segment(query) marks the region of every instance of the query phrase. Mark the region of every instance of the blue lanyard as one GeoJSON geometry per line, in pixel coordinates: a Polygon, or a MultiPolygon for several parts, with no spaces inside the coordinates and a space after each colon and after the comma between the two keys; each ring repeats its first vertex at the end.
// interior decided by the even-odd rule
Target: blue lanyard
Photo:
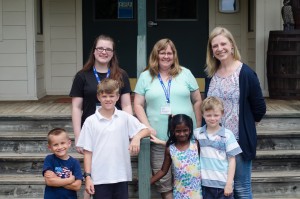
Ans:
{"type": "MultiPolygon", "coordinates": [[[[99,76],[95,68],[95,67],[94,65],[93,70],[94,74],[98,83],[98,85],[101,81],[99,76]]],[[[108,71],[106,75],[106,77],[107,79],[110,75],[110,69],[108,69],[108,71]]]]}
{"type": "Polygon", "coordinates": [[[165,94],[167,103],[170,103],[170,90],[172,78],[169,79],[168,84],[168,89],[166,88],[160,75],[161,74],[158,74],[158,78],[161,84],[165,94]]]}

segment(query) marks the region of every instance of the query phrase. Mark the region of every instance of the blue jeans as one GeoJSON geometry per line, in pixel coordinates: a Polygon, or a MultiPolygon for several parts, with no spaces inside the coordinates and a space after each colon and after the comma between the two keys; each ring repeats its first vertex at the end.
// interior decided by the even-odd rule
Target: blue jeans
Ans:
{"type": "Polygon", "coordinates": [[[219,188],[215,188],[211,187],[202,186],[202,193],[203,199],[234,199],[233,194],[233,193],[229,196],[225,196],[224,193],[224,189],[219,188]]]}
{"type": "Polygon", "coordinates": [[[236,168],[234,180],[234,198],[237,199],[252,199],[252,194],[251,179],[252,161],[250,160],[244,160],[244,158],[243,158],[241,153],[234,157],[236,157],[236,168]]]}

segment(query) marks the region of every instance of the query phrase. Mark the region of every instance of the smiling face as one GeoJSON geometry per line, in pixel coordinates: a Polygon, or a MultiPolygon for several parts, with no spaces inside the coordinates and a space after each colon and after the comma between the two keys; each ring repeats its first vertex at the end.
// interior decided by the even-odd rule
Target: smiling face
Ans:
{"type": "Polygon", "coordinates": [[[191,133],[191,131],[188,126],[184,123],[182,123],[178,125],[177,124],[174,130],[175,135],[177,142],[185,142],[189,141],[189,137],[191,133]]]}
{"type": "Polygon", "coordinates": [[[174,54],[169,44],[166,49],[162,50],[160,50],[158,54],[159,58],[158,62],[159,66],[159,70],[164,70],[162,71],[168,70],[170,69],[174,62],[174,54]]]}
{"type": "Polygon", "coordinates": [[[64,132],[61,133],[57,135],[49,135],[49,141],[48,146],[49,150],[53,153],[59,158],[65,160],[66,160],[69,158],[68,154],[68,150],[71,146],[71,142],[66,133],[64,132]]]}
{"type": "Polygon", "coordinates": [[[219,124],[221,123],[221,119],[223,115],[223,113],[220,109],[216,108],[214,109],[212,109],[204,111],[203,115],[203,119],[204,118],[207,125],[207,129],[210,130],[215,130],[219,128],[219,124]]]}
{"type": "Polygon", "coordinates": [[[100,39],[98,41],[94,50],[95,64],[104,65],[108,65],[108,64],[111,60],[113,56],[113,45],[112,41],[100,39]]]}
{"type": "Polygon", "coordinates": [[[112,110],[116,109],[115,108],[115,105],[119,98],[119,94],[116,92],[109,93],[103,92],[104,93],[99,93],[97,96],[97,97],[101,104],[102,108],[103,109],[107,111],[112,110]]]}
{"type": "Polygon", "coordinates": [[[211,40],[211,46],[213,54],[215,58],[222,62],[223,61],[230,60],[228,59],[233,59],[233,53],[232,55],[233,50],[233,46],[229,39],[223,35],[221,34],[219,35],[218,35],[211,40]]]}

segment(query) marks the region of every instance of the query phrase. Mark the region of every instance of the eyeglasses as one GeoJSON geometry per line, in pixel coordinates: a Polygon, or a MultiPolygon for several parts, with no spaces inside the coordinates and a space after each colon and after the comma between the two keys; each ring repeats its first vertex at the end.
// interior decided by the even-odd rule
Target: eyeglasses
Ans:
{"type": "Polygon", "coordinates": [[[107,53],[112,53],[113,51],[113,49],[109,48],[97,47],[94,49],[101,53],[105,51],[107,53]]]}
{"type": "Polygon", "coordinates": [[[173,53],[171,52],[159,52],[159,56],[163,56],[163,57],[167,55],[168,57],[173,56],[173,53]]]}

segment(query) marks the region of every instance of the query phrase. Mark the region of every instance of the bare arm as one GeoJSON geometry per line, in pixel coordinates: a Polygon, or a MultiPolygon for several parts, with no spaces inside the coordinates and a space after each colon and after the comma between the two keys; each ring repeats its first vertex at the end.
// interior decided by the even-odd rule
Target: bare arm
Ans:
{"type": "MultiPolygon", "coordinates": [[[[87,173],[91,173],[92,154],[92,152],[85,150],[84,151],[84,171],[87,173]]],[[[94,194],[95,192],[94,185],[90,176],[87,176],[85,179],[85,189],[88,194],[94,194]]]]}
{"type": "Polygon", "coordinates": [[[229,164],[228,171],[227,181],[224,189],[224,194],[225,196],[229,196],[233,191],[233,179],[235,174],[236,162],[235,157],[229,157],[228,160],[229,164]]]}
{"type": "Polygon", "coordinates": [[[145,106],[145,97],[139,94],[135,93],[134,100],[134,110],[137,117],[140,121],[142,123],[148,127],[151,133],[151,134],[156,135],[156,130],[151,127],[146,115],[144,108],[145,106]]]}
{"type": "MultiPolygon", "coordinates": [[[[75,147],[76,145],[80,134],[81,128],[81,122],[82,110],[83,98],[79,97],[73,97],[72,100],[72,119],[73,129],[75,137],[75,147]]],[[[77,152],[83,154],[83,149],[79,147],[76,147],[77,152]]]]}
{"type": "Polygon", "coordinates": [[[121,97],[121,106],[122,110],[132,115],[133,115],[132,107],[131,102],[130,93],[124,93],[126,94],[122,94],[121,97]]]}
{"type": "Polygon", "coordinates": [[[166,175],[172,163],[172,159],[171,159],[169,147],[165,149],[165,155],[163,164],[161,170],[157,172],[154,176],[151,177],[150,183],[152,184],[159,180],[164,176],[166,175]]]}
{"type": "Polygon", "coordinates": [[[196,90],[192,92],[191,93],[191,99],[193,106],[194,111],[196,119],[197,126],[195,127],[201,127],[202,123],[201,105],[202,101],[201,96],[199,89],[196,90]]]}
{"type": "Polygon", "coordinates": [[[150,135],[151,134],[149,129],[148,128],[144,128],[146,129],[143,129],[132,138],[129,148],[130,153],[134,155],[137,155],[139,153],[140,149],[140,140],[145,137],[149,137],[150,135]]]}
{"type": "Polygon", "coordinates": [[[161,140],[156,137],[156,136],[151,134],[150,139],[150,141],[156,144],[164,145],[165,146],[166,145],[166,141],[161,140]]]}
{"type": "Polygon", "coordinates": [[[76,180],[74,180],[76,181],[68,185],[64,186],[64,188],[75,191],[79,191],[81,187],[82,181],[78,179],[76,180]]]}
{"type": "Polygon", "coordinates": [[[61,178],[56,175],[53,171],[47,170],[44,174],[44,178],[45,182],[48,186],[57,187],[62,187],[73,183],[74,181],[75,183],[75,177],[71,174],[73,173],[71,173],[69,178],[61,178]]]}

